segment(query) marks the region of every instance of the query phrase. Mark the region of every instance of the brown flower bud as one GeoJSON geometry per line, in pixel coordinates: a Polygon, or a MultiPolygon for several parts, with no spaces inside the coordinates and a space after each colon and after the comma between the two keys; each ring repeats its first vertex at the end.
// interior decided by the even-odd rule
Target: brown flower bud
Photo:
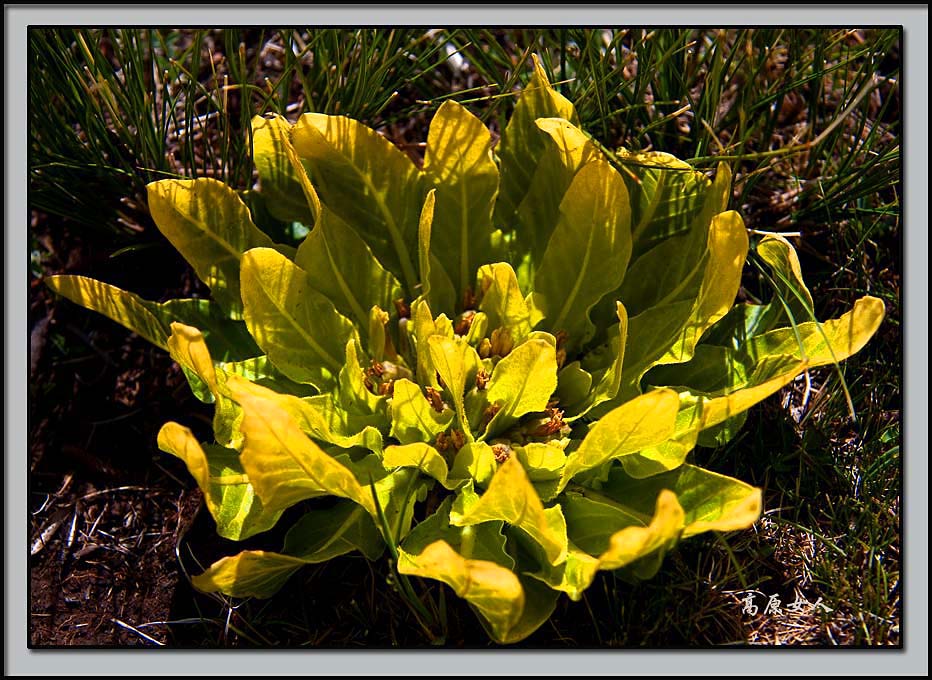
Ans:
{"type": "Polygon", "coordinates": [[[455,451],[459,451],[466,443],[466,438],[464,433],[460,430],[456,429],[452,429],[450,432],[450,437],[455,451]]]}
{"type": "Polygon", "coordinates": [[[490,376],[488,372],[484,370],[479,370],[476,375],[476,385],[477,389],[482,390],[486,389],[487,386],[490,379],[490,376]]]}
{"type": "Polygon", "coordinates": [[[510,446],[504,443],[493,444],[492,447],[493,454],[497,463],[502,464],[510,458],[513,452],[510,446]]]}
{"type": "Polygon", "coordinates": [[[454,328],[455,335],[463,336],[467,335],[469,331],[476,313],[475,311],[469,310],[461,314],[454,328]]]}
{"type": "Polygon", "coordinates": [[[396,310],[400,319],[410,318],[410,306],[405,302],[403,298],[399,298],[392,301],[395,306],[396,310]]]}
{"type": "Polygon", "coordinates": [[[514,346],[514,341],[509,330],[503,327],[492,331],[491,338],[491,355],[503,357],[510,353],[514,346]]]}
{"type": "Polygon", "coordinates": [[[438,390],[430,386],[424,388],[426,397],[433,409],[439,413],[442,413],[444,409],[444,405],[441,394],[438,390]]]}
{"type": "Polygon", "coordinates": [[[483,338],[480,343],[477,351],[481,359],[485,359],[491,356],[491,344],[489,338],[483,338]]]}

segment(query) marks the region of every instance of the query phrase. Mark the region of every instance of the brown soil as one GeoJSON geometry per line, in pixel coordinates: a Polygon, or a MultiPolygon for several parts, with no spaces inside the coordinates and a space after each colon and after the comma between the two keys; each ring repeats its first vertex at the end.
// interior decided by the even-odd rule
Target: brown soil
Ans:
{"type": "MultiPolygon", "coordinates": [[[[30,646],[134,646],[155,644],[144,635],[164,643],[165,632],[146,632],[146,622],[169,619],[172,596],[180,577],[174,550],[178,533],[200,502],[199,492],[192,489],[183,465],[156,450],[155,435],[162,423],[172,418],[187,421],[198,411],[189,395],[185,379],[167,355],[118,326],[62,300],[57,303],[39,278],[31,279],[30,333],[30,450],[29,514],[30,548],[30,646]]],[[[38,216],[32,221],[47,272],[54,273],[97,273],[98,277],[144,294],[158,290],[176,293],[191,289],[183,263],[169,254],[147,267],[141,258],[123,260],[106,258],[112,249],[70,234],[68,224],[38,216]]]]}

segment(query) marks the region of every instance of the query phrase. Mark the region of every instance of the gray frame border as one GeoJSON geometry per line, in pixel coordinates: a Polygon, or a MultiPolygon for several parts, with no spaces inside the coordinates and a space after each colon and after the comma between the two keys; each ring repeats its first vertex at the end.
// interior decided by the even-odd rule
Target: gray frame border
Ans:
{"type": "Polygon", "coordinates": [[[470,5],[453,8],[406,5],[283,6],[157,5],[131,6],[15,5],[4,6],[5,60],[5,303],[4,612],[4,675],[278,674],[457,675],[501,674],[572,675],[656,674],[735,675],[780,674],[927,675],[928,667],[928,623],[928,420],[920,414],[928,412],[928,192],[921,187],[928,186],[928,5],[781,5],[745,6],[647,5],[623,6],[536,6],[531,13],[521,5],[470,5]],[[909,151],[904,156],[904,287],[911,289],[904,297],[904,378],[904,447],[908,476],[904,476],[904,547],[908,597],[903,624],[904,650],[840,650],[604,651],[554,652],[521,650],[310,652],[239,651],[55,650],[27,650],[27,537],[21,509],[26,508],[27,434],[25,429],[28,370],[27,323],[27,236],[21,225],[28,223],[26,156],[26,27],[33,25],[217,25],[286,24],[357,25],[362,9],[366,26],[429,25],[711,25],[902,25],[904,29],[904,122],[909,151]]]}

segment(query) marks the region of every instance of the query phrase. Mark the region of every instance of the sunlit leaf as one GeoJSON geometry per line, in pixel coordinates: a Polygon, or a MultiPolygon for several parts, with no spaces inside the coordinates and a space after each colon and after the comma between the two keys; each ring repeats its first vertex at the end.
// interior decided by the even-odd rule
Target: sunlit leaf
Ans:
{"type": "Polygon", "coordinates": [[[304,434],[286,410],[277,405],[276,394],[233,375],[228,382],[233,398],[243,409],[243,418],[241,428],[244,438],[241,461],[257,494],[269,511],[286,508],[303,499],[324,495],[334,495],[349,499],[364,507],[373,517],[377,516],[371,493],[358,482],[350,470],[333,459],[304,434]]]}
{"type": "Polygon", "coordinates": [[[240,296],[240,262],[245,252],[253,248],[275,248],[275,244],[253,224],[248,209],[236,192],[221,182],[208,178],[192,180],[161,180],[148,185],[148,204],[154,221],[162,233],[192,266],[200,279],[208,285],[215,300],[233,317],[240,318],[242,314],[242,302],[240,296]]]}
{"type": "Polygon", "coordinates": [[[330,116],[318,113],[308,113],[301,116],[293,128],[291,140],[300,160],[306,167],[323,204],[356,230],[382,264],[403,283],[409,295],[413,294],[419,278],[416,271],[417,235],[419,217],[426,187],[420,172],[407,156],[382,136],[357,121],[341,116],[330,116]]]}
{"type": "Polygon", "coordinates": [[[346,343],[356,332],[352,323],[338,312],[330,301],[311,287],[305,272],[274,250],[259,248],[249,252],[243,257],[242,286],[246,324],[255,340],[279,370],[296,382],[306,382],[322,388],[331,386],[344,363],[343,358],[346,343]]]}
{"type": "Polygon", "coordinates": [[[561,476],[560,489],[564,488],[576,474],[599,466],[606,462],[663,442],[673,435],[679,406],[678,394],[672,390],[660,389],[646,393],[614,409],[594,424],[578,448],[569,455],[561,476]]]}
{"type": "Polygon", "coordinates": [[[241,540],[271,528],[277,521],[282,511],[268,512],[256,494],[239,460],[237,451],[214,445],[202,446],[189,429],[170,421],[162,427],[158,435],[158,445],[160,449],[182,460],[203,493],[208,510],[216,522],[218,535],[231,540],[241,540]]]}
{"type": "Polygon", "coordinates": [[[496,365],[489,382],[487,390],[487,401],[497,410],[488,425],[484,437],[491,438],[515,425],[522,416],[528,413],[544,411],[557,385],[557,368],[555,348],[543,340],[529,340],[514,349],[496,365]]]}
{"type": "Polygon", "coordinates": [[[489,260],[491,245],[492,213],[499,186],[499,173],[490,151],[491,137],[487,128],[462,105],[449,99],[440,106],[430,123],[424,162],[424,173],[436,192],[436,208],[434,214],[431,249],[454,284],[458,300],[472,284],[477,268],[489,260]]]}
{"type": "Polygon", "coordinates": [[[253,157],[259,177],[260,191],[265,198],[269,212],[277,219],[286,222],[301,222],[308,225],[314,224],[314,216],[303,194],[301,182],[287,150],[292,125],[282,116],[275,114],[266,114],[266,116],[254,116],[251,122],[253,146],[253,157]]]}
{"type": "Polygon", "coordinates": [[[608,163],[597,161],[588,164],[577,174],[560,205],[560,217],[548,244],[535,278],[535,291],[541,294],[545,303],[544,314],[548,327],[555,331],[565,331],[569,337],[567,344],[569,350],[579,349],[595,334],[595,327],[589,317],[589,311],[603,296],[616,288],[621,283],[631,250],[630,221],[627,192],[619,174],[608,163]]]}
{"type": "Polygon", "coordinates": [[[418,442],[431,442],[442,432],[446,431],[453,422],[454,412],[450,408],[439,412],[432,407],[418,385],[406,379],[401,379],[394,382],[391,403],[391,435],[404,444],[412,444],[418,442]]]}
{"type": "Polygon", "coordinates": [[[545,509],[531,484],[525,471],[516,457],[511,457],[500,466],[484,494],[463,514],[451,513],[451,523],[457,526],[467,526],[493,520],[502,520],[523,530],[543,547],[550,562],[555,565],[565,559],[567,550],[565,521],[558,506],[545,509]]]}

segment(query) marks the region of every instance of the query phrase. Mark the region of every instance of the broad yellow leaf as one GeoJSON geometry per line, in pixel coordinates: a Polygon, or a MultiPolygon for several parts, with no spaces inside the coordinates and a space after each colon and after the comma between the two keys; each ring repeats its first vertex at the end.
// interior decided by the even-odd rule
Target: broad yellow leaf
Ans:
{"type": "Polygon", "coordinates": [[[192,180],[162,180],[148,184],[148,204],[154,221],[162,233],[192,266],[200,279],[208,285],[214,298],[233,318],[242,318],[242,302],[240,296],[240,262],[245,252],[253,248],[275,248],[273,241],[255,226],[246,206],[234,190],[219,181],[207,178],[192,180]]]}
{"type": "Polygon", "coordinates": [[[243,258],[242,287],[246,324],[256,341],[276,367],[292,380],[312,384],[321,389],[332,386],[340,369],[344,364],[345,344],[356,332],[352,323],[338,312],[326,297],[312,288],[305,272],[275,250],[264,248],[258,248],[248,252],[243,258]]]}
{"type": "Polygon", "coordinates": [[[493,520],[501,520],[521,529],[534,539],[544,550],[550,563],[557,564],[565,560],[567,551],[566,526],[559,506],[545,509],[517,457],[512,456],[501,465],[493,477],[485,493],[463,513],[451,513],[451,523],[457,526],[467,526],[493,520]]]}
{"type": "Polygon", "coordinates": [[[301,500],[323,495],[335,495],[354,501],[367,510],[373,517],[377,516],[371,492],[360,484],[350,470],[333,459],[303,433],[298,425],[285,409],[278,405],[275,393],[236,376],[231,376],[228,383],[233,399],[242,406],[243,416],[241,428],[244,438],[240,461],[259,497],[270,511],[287,508],[301,500]]]}

